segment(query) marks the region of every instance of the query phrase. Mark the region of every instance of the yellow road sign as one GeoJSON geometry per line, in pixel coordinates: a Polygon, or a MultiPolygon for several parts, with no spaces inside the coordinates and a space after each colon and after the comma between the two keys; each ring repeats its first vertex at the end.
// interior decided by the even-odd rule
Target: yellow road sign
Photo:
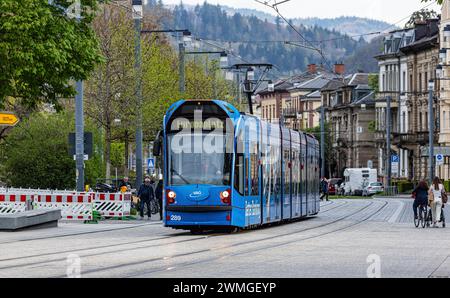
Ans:
{"type": "Polygon", "coordinates": [[[12,113],[10,112],[0,112],[0,125],[10,126],[14,126],[20,121],[18,117],[12,113]]]}

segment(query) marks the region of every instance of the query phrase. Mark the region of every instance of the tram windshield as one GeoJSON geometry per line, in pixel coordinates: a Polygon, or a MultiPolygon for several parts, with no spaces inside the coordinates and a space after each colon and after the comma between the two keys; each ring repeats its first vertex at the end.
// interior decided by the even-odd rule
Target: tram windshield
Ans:
{"type": "Polygon", "coordinates": [[[177,185],[175,186],[198,184],[204,185],[225,186],[230,185],[231,181],[231,160],[232,154],[226,151],[227,146],[226,142],[231,140],[223,134],[202,133],[194,134],[179,134],[173,134],[168,136],[168,169],[169,185],[177,185]]]}

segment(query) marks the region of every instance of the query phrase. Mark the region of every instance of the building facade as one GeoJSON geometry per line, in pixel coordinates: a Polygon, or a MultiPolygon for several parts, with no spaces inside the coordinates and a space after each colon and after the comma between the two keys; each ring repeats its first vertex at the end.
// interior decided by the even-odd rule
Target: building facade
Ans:
{"type": "Polygon", "coordinates": [[[450,0],[445,0],[442,7],[440,29],[440,61],[442,72],[442,76],[444,79],[439,82],[440,87],[439,92],[439,114],[441,121],[439,121],[439,144],[442,149],[439,151],[444,154],[445,158],[444,165],[437,167],[437,173],[442,179],[449,180],[450,178],[450,81],[447,80],[450,78],[450,57],[449,53],[450,43],[450,0]]]}
{"type": "Polygon", "coordinates": [[[344,80],[334,80],[329,82],[321,90],[321,96],[326,112],[326,117],[328,125],[328,138],[331,143],[331,150],[326,153],[329,167],[328,171],[331,177],[343,177],[343,172],[347,168],[377,167],[377,152],[374,139],[375,107],[374,92],[368,85],[368,74],[362,73],[358,73],[352,75],[346,76],[344,80]]]}
{"type": "MultiPolygon", "coordinates": [[[[416,23],[414,28],[392,31],[384,40],[384,52],[376,57],[378,61],[380,70],[379,75],[379,83],[380,89],[376,99],[376,137],[378,152],[378,159],[379,175],[386,178],[388,169],[388,149],[392,156],[398,156],[398,164],[392,168],[391,177],[401,179],[420,180],[428,177],[428,157],[423,155],[424,148],[427,146],[429,137],[428,100],[428,82],[435,77],[439,54],[439,34],[438,19],[431,19],[424,22],[416,23]],[[386,147],[387,141],[387,102],[388,96],[391,100],[391,107],[390,111],[391,119],[391,148],[386,147]]],[[[435,103],[434,109],[437,114],[439,112],[435,103]]],[[[438,140],[436,133],[436,145],[438,140]]]]}

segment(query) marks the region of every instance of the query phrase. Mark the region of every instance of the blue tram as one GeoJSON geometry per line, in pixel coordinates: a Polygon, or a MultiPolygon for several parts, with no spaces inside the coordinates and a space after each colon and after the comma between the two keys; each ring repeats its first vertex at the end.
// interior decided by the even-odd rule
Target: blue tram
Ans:
{"type": "MultiPolygon", "coordinates": [[[[214,100],[207,101],[195,100],[187,101],[183,100],[177,102],[170,107],[164,118],[164,128],[161,133],[164,170],[164,225],[169,227],[194,231],[243,228],[247,229],[275,223],[294,220],[318,214],[320,209],[319,186],[320,181],[319,158],[319,143],[313,136],[263,121],[256,117],[240,113],[235,107],[224,101],[214,100]]],[[[160,151],[161,141],[156,141],[155,146],[155,156],[160,151]]]]}

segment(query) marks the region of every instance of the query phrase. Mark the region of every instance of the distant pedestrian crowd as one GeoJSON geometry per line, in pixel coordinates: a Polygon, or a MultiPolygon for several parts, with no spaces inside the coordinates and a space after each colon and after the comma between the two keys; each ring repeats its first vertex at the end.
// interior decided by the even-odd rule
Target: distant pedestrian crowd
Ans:
{"type": "MultiPolygon", "coordinates": [[[[160,220],[162,220],[162,207],[163,185],[163,179],[162,175],[159,175],[157,184],[155,181],[157,177],[153,177],[146,175],[143,184],[139,188],[137,194],[138,199],[139,197],[139,202],[137,206],[140,215],[140,219],[144,219],[147,214],[149,221],[151,218],[152,212],[154,205],[159,210],[160,220]]],[[[124,177],[119,186],[120,191],[122,192],[131,191],[131,185],[128,177],[124,177]]]]}

